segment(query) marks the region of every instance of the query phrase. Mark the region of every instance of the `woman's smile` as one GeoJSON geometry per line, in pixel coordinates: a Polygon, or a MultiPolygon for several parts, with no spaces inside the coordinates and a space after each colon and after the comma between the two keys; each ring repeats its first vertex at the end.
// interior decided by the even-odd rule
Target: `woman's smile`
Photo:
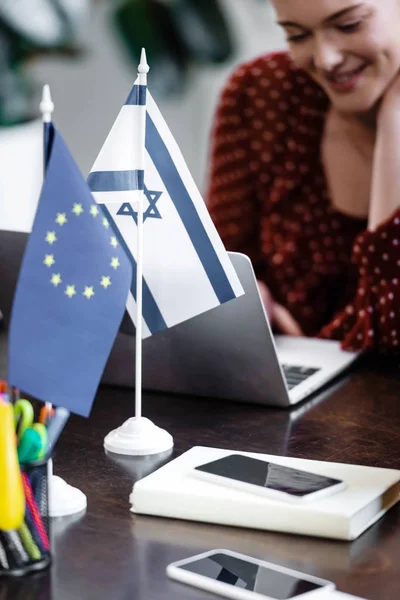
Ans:
{"type": "Polygon", "coordinates": [[[363,76],[369,64],[365,63],[357,69],[349,70],[344,70],[336,71],[324,77],[325,79],[326,85],[330,87],[333,92],[341,94],[350,93],[362,83],[363,76]]]}

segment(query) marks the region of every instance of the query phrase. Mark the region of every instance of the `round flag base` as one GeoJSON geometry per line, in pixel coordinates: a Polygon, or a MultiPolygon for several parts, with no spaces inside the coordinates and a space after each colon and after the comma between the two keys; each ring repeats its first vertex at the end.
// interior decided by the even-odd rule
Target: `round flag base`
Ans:
{"type": "Polygon", "coordinates": [[[51,475],[49,479],[49,517],[62,517],[78,513],[86,509],[87,505],[87,498],[80,490],[68,484],[61,478],[57,476],[51,475]]]}
{"type": "Polygon", "coordinates": [[[109,433],[104,440],[104,446],[107,451],[117,454],[135,456],[141,456],[157,454],[170,450],[173,446],[173,438],[167,431],[160,428],[147,418],[143,417],[132,417],[126,421],[123,425],[109,433]]]}

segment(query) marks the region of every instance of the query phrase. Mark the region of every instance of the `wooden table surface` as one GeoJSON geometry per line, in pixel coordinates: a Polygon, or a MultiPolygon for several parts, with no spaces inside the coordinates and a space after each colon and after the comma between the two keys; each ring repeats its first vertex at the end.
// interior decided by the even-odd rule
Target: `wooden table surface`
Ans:
{"type": "MultiPolygon", "coordinates": [[[[200,600],[215,597],[201,591],[168,580],[164,572],[168,563],[209,549],[222,547],[264,559],[333,581],[340,590],[373,600],[395,600],[400,598],[400,511],[397,505],[383,519],[352,543],[133,515],[129,510],[128,498],[134,481],[155,468],[155,459],[113,459],[103,451],[103,436],[132,415],[134,400],[131,390],[101,387],[89,420],[72,416],[58,445],[54,463],[56,473],[85,492],[88,498],[87,514],[53,520],[53,537],[54,563],[50,571],[19,581],[0,581],[0,600],[48,600],[200,600]]],[[[400,468],[400,382],[398,361],[372,358],[362,360],[351,374],[327,392],[291,411],[206,399],[150,394],[144,395],[144,413],[173,435],[175,441],[174,456],[196,445],[202,445],[392,468],[400,468]]],[[[5,373],[4,340],[0,356],[0,373],[5,373]]]]}

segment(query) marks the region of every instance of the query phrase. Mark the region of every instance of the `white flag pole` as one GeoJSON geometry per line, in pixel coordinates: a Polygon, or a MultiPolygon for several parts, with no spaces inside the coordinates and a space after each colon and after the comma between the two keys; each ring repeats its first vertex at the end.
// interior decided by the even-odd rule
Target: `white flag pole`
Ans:
{"type": "MultiPolygon", "coordinates": [[[[143,214],[144,190],[139,190],[139,196],[137,214],[137,266],[136,289],[136,329],[135,352],[135,414],[136,418],[141,418],[142,414],[142,329],[143,279],[143,214]]],[[[138,131],[139,151],[139,163],[138,168],[144,172],[145,166],[145,142],[146,120],[146,106],[140,112],[138,131]]],[[[138,68],[138,79],[139,85],[147,87],[147,74],[149,70],[144,49],[142,49],[140,61],[138,68]]]]}
{"type": "MultiPolygon", "coordinates": [[[[120,427],[112,431],[105,437],[104,446],[107,451],[117,454],[135,456],[145,456],[158,454],[170,451],[173,447],[173,438],[167,431],[157,426],[150,420],[142,416],[142,330],[143,308],[143,216],[144,190],[140,190],[137,209],[137,246],[136,315],[135,366],[135,417],[130,418],[120,427]]],[[[146,153],[145,144],[146,122],[147,113],[145,105],[138,104],[139,113],[138,132],[137,138],[139,162],[138,167],[141,171],[145,172],[145,159],[146,153]]],[[[138,68],[138,85],[145,87],[145,98],[147,89],[147,74],[149,70],[144,49],[142,49],[140,61],[138,68]]],[[[139,99],[142,93],[139,89],[139,99]]]]}
{"type": "MultiPolygon", "coordinates": [[[[40,110],[42,114],[43,127],[44,125],[52,122],[52,114],[54,110],[54,104],[51,97],[50,86],[47,84],[43,85],[42,98],[40,105],[40,110]]],[[[43,173],[44,179],[46,172],[46,154],[47,150],[46,146],[46,142],[44,138],[44,129],[43,131],[43,173]]],[[[49,401],[44,404],[49,415],[52,410],[52,405],[49,401]]]]}
{"type": "MultiPolygon", "coordinates": [[[[51,458],[48,462],[49,512],[50,517],[60,517],[78,513],[86,509],[87,503],[87,498],[80,490],[69,485],[60,477],[53,475],[53,463],[51,458]]],[[[46,169],[47,150],[44,136],[44,126],[52,122],[52,114],[54,110],[54,104],[51,97],[50,87],[47,83],[43,88],[42,97],[40,104],[40,110],[42,114],[43,128],[43,173],[45,179],[46,169]]],[[[50,415],[52,408],[52,403],[46,401],[45,405],[47,414],[50,415]]]]}
{"type": "MultiPolygon", "coordinates": [[[[42,99],[40,105],[40,110],[42,114],[42,119],[43,123],[48,123],[52,122],[52,114],[54,110],[54,104],[52,100],[51,95],[50,88],[48,84],[43,85],[42,99]]],[[[44,163],[44,172],[46,167],[44,163]]]]}

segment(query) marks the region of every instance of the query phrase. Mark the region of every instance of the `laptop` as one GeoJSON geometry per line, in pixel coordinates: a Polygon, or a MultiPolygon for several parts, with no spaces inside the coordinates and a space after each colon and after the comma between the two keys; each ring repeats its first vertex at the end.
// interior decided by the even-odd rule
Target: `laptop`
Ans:
{"type": "MultiPolygon", "coordinates": [[[[342,351],[339,342],[273,335],[261,299],[250,259],[241,253],[229,253],[231,259],[245,292],[242,296],[165,331],[158,333],[143,341],[143,389],[170,393],[214,397],[253,403],[285,407],[298,403],[318,390],[343,371],[357,358],[358,354],[342,351]]],[[[0,309],[3,313],[5,329],[9,321],[14,291],[22,258],[28,235],[22,232],[0,231],[0,309]]],[[[134,386],[135,329],[126,314],[104,372],[102,382],[107,384],[130,387],[134,386]]]]}
{"type": "MultiPolygon", "coordinates": [[[[274,406],[289,407],[303,400],[319,390],[352,364],[359,353],[342,351],[339,342],[334,341],[273,335],[261,299],[250,259],[241,253],[228,253],[245,292],[242,296],[194,318],[144,340],[143,345],[143,389],[155,391],[220,398],[274,406]]],[[[104,373],[103,382],[114,385],[134,386],[134,328],[128,333],[119,332],[104,373]]]]}

